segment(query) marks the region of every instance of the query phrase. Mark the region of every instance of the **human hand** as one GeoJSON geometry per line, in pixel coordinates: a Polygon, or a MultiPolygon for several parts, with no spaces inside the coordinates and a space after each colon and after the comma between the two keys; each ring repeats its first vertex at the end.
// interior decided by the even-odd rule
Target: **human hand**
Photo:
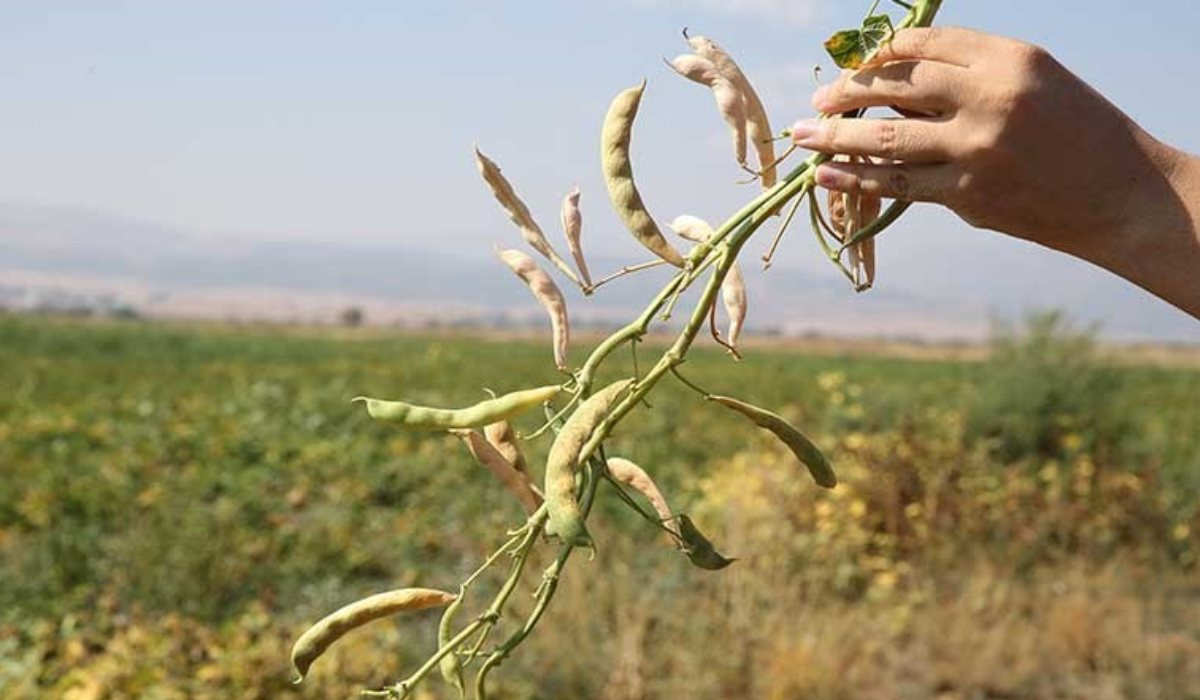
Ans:
{"type": "MultiPolygon", "coordinates": [[[[1199,314],[1200,304],[1195,283],[1186,301],[1161,289],[1161,271],[1135,270],[1122,257],[1145,249],[1151,235],[1185,230],[1190,235],[1178,240],[1193,261],[1200,259],[1196,228],[1200,189],[1185,197],[1193,184],[1180,183],[1181,172],[1196,165],[1184,154],[1156,140],[1041,48],[1018,41],[958,28],[903,29],[869,66],[843,75],[814,94],[813,105],[821,112],[835,114],[866,107],[895,107],[907,118],[805,120],[792,128],[793,142],[810,150],[883,159],[875,164],[828,163],[817,169],[817,183],[829,189],[944,204],[970,224],[1025,238],[1096,262],[1199,314]]],[[[1197,268],[1192,266],[1189,280],[1197,279],[1197,268]]]]}

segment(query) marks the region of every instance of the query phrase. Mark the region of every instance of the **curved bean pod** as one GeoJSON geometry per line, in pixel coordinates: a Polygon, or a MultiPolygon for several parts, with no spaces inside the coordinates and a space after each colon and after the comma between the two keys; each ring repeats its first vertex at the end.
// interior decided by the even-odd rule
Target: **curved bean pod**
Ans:
{"type": "MultiPolygon", "coordinates": [[[[829,206],[831,227],[840,240],[844,241],[854,233],[877,218],[881,208],[880,199],[863,197],[857,193],[844,193],[829,191],[829,206]]],[[[861,291],[873,285],[876,272],[876,257],[875,238],[870,238],[852,246],[848,250],[850,267],[854,275],[856,287],[861,291]]]]}
{"type": "Polygon", "coordinates": [[[579,204],[581,192],[577,184],[564,198],[561,207],[560,217],[567,243],[580,275],[587,287],[592,287],[592,280],[581,248],[582,217],[579,204]]]}
{"type": "Polygon", "coordinates": [[[518,195],[497,164],[486,156],[476,146],[475,155],[478,170],[492,191],[494,196],[509,215],[510,219],[519,229],[524,239],[529,245],[559,268],[574,284],[580,284],[579,278],[548,241],[545,235],[530,213],[528,208],[518,195]]]}
{"type": "Polygon", "coordinates": [[[549,519],[546,532],[558,536],[563,542],[576,546],[591,546],[592,542],[584,523],[581,510],[575,494],[575,478],[580,466],[579,462],[582,449],[598,425],[633,382],[632,380],[620,380],[595,393],[576,408],[557,435],[549,453],[545,477],[545,493],[549,519]]]}
{"type": "Polygon", "coordinates": [[[549,315],[552,327],[554,356],[556,367],[561,371],[567,371],[567,351],[569,339],[569,322],[565,299],[558,287],[546,272],[542,271],[531,257],[517,250],[501,250],[497,252],[502,262],[525,283],[549,315]]]}
{"type": "Polygon", "coordinates": [[[668,243],[646,209],[634,180],[630,155],[632,129],[646,84],[644,80],[639,85],[621,92],[613,100],[604,119],[601,142],[601,158],[603,172],[612,206],[627,228],[641,244],[667,262],[677,267],[683,267],[684,261],[679,252],[668,243]]]}
{"type": "Polygon", "coordinates": [[[506,419],[485,426],[484,433],[486,439],[517,471],[528,474],[528,468],[526,460],[521,450],[517,436],[510,423],[506,419]]]}
{"type": "Polygon", "coordinates": [[[473,428],[482,427],[490,423],[515,417],[551,399],[561,391],[560,386],[554,385],[514,392],[480,402],[470,407],[459,409],[444,409],[421,406],[399,401],[388,401],[365,397],[357,397],[352,401],[365,403],[370,416],[378,420],[397,423],[407,428],[437,430],[473,428]]]}
{"type": "Polygon", "coordinates": [[[651,477],[641,468],[629,460],[617,457],[607,459],[606,463],[610,474],[617,480],[628,485],[639,492],[648,500],[663,523],[677,540],[681,540],[681,535],[670,508],[663,494],[651,477]]]}
{"type": "MultiPolygon", "coordinates": [[[[734,263],[722,284],[721,290],[723,304],[729,319],[728,344],[735,349],[743,327],[748,309],[748,302],[745,281],[739,265],[734,263]]],[[[670,228],[681,237],[692,242],[701,243],[707,242],[714,232],[710,225],[701,218],[689,215],[682,215],[675,218],[670,224],[670,228]]]]}
{"type": "Polygon", "coordinates": [[[746,101],[737,86],[730,80],[721,74],[715,64],[708,60],[695,55],[682,55],[667,62],[678,74],[710,88],[719,111],[730,130],[733,143],[735,158],[738,164],[745,167],[747,162],[747,128],[746,101]]]}
{"type": "Polygon", "coordinates": [[[717,551],[713,543],[698,530],[687,514],[678,516],[679,530],[681,534],[682,548],[685,554],[692,563],[698,567],[709,570],[721,570],[733,563],[735,559],[726,557],[717,551]]]}
{"type": "MultiPolygon", "coordinates": [[[[439,663],[439,672],[446,682],[457,689],[460,698],[466,698],[466,692],[462,662],[457,652],[451,652],[442,657],[439,663]]],[[[457,614],[463,603],[461,592],[445,610],[439,623],[438,632],[438,642],[439,650],[445,647],[454,636],[454,624],[457,614]]]]}
{"type": "Polygon", "coordinates": [[[739,265],[734,262],[721,286],[722,301],[729,319],[727,343],[732,347],[736,348],[745,320],[748,308],[747,292],[744,278],[739,265]]]}
{"type": "Polygon", "coordinates": [[[533,485],[525,473],[517,470],[509,461],[478,432],[473,430],[456,430],[451,431],[463,440],[476,462],[490,471],[521,504],[528,514],[532,515],[540,506],[543,500],[541,495],[533,485]]]}
{"type": "Polygon", "coordinates": [[[305,632],[295,643],[292,653],[292,663],[298,673],[295,683],[301,682],[311,666],[332,644],[349,632],[368,623],[397,613],[444,606],[455,600],[456,596],[439,590],[420,588],[405,588],[373,595],[345,606],[323,618],[305,632]]]}
{"type": "Polygon", "coordinates": [[[689,45],[698,56],[711,61],[722,75],[736,86],[741,94],[744,102],[748,136],[755,148],[760,167],[762,187],[769,190],[776,182],[774,138],[764,106],[751,83],[732,57],[721,47],[709,38],[697,35],[687,39],[689,45]]]}
{"type": "Polygon", "coordinates": [[[789,447],[798,460],[805,465],[816,483],[824,488],[832,488],[836,486],[837,480],[831,466],[821,451],[802,433],[779,415],[756,406],[729,397],[712,395],[707,398],[724,406],[744,416],[760,427],[771,432],[789,447]]]}

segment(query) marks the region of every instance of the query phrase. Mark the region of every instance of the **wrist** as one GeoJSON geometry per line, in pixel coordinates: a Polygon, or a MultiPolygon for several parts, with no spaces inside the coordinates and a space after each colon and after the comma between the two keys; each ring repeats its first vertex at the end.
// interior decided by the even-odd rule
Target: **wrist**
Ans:
{"type": "Polygon", "coordinates": [[[1097,263],[1195,316],[1200,317],[1200,159],[1142,134],[1147,165],[1141,175],[1131,174],[1129,191],[1116,194],[1126,199],[1127,205],[1123,223],[1111,232],[1108,243],[1093,250],[1074,254],[1097,263]]]}

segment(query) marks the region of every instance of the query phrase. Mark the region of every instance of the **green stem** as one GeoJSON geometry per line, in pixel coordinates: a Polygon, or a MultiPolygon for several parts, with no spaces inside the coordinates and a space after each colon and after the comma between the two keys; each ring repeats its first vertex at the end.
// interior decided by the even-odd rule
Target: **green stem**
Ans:
{"type": "MultiPolygon", "coordinates": [[[[544,506],[532,517],[521,541],[516,550],[516,558],[510,575],[487,609],[443,646],[409,677],[393,686],[389,690],[393,697],[404,698],[435,668],[445,656],[454,652],[477,632],[494,625],[499,619],[503,609],[519,581],[530,552],[537,539],[548,516],[548,511],[544,506]]],[[[507,549],[507,545],[498,551],[497,555],[507,549]]]]}

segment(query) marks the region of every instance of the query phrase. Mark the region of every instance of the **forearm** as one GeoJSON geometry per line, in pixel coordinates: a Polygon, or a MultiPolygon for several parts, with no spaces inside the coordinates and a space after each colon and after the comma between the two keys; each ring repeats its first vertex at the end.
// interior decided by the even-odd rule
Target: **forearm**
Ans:
{"type": "Polygon", "coordinates": [[[1140,286],[1195,317],[1200,318],[1200,159],[1154,141],[1148,148],[1157,169],[1153,174],[1130,178],[1129,208],[1122,228],[1086,246],[1066,248],[1067,252],[1097,264],[1140,286]]]}

